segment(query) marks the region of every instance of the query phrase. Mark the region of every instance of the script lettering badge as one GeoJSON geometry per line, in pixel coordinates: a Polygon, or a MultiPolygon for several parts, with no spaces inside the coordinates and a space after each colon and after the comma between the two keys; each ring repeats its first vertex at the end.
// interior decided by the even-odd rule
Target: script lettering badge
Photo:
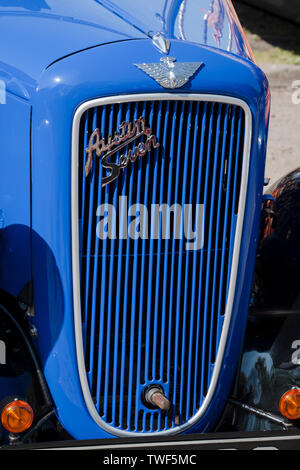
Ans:
{"type": "Polygon", "coordinates": [[[146,127],[144,117],[141,117],[133,122],[125,121],[119,127],[119,132],[115,132],[114,136],[108,136],[107,141],[101,137],[100,132],[98,128],[94,130],[90,137],[88,146],[86,150],[87,157],[85,167],[86,178],[89,175],[92,165],[94,151],[96,156],[101,158],[101,164],[105,169],[109,170],[109,174],[102,178],[102,188],[116,179],[120,174],[120,170],[128,166],[129,162],[135,162],[138,157],[142,157],[152,149],[158,148],[160,144],[157,141],[156,137],[152,134],[152,130],[146,127]],[[143,136],[145,136],[143,141],[140,141],[135,147],[128,150],[126,154],[121,154],[117,162],[110,161],[110,158],[122,149],[143,136]]]}

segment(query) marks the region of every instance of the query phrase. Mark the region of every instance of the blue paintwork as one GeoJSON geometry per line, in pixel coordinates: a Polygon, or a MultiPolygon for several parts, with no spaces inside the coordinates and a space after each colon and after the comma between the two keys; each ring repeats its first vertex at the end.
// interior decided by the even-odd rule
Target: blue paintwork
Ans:
{"type": "Polygon", "coordinates": [[[0,149],[1,161],[0,184],[0,201],[1,219],[0,242],[1,263],[0,268],[0,285],[2,289],[16,296],[30,279],[30,157],[30,107],[27,102],[11,94],[6,93],[6,104],[0,104],[0,149]]]}
{"type": "MultiPolygon", "coordinates": [[[[156,93],[164,91],[157,83],[131,64],[145,62],[158,62],[161,56],[144,32],[162,30],[172,39],[170,53],[180,61],[201,61],[206,65],[186,86],[177,91],[228,95],[243,99],[250,105],[254,123],[248,191],[237,286],[233,314],[233,320],[225,353],[225,361],[214,398],[205,416],[192,431],[207,431],[214,425],[222,410],[233,379],[243,337],[250,294],[258,233],[267,133],[269,98],[266,78],[253,62],[230,3],[226,0],[213,2],[186,1],[184,10],[180,1],[168,2],[164,11],[161,1],[151,2],[140,15],[141,21],[136,19],[136,12],[141,7],[138,1],[117,1],[115,13],[111,12],[112,1],[100,1],[72,2],[25,1],[8,3],[0,8],[0,22],[16,31],[14,41],[7,39],[8,27],[0,28],[1,45],[7,44],[0,56],[0,70],[8,74],[7,85],[9,99],[14,94],[21,96],[20,107],[25,114],[18,128],[12,120],[18,109],[17,105],[0,105],[0,111],[11,117],[7,125],[1,122],[0,135],[1,146],[11,151],[11,159],[3,160],[3,171],[7,176],[0,186],[0,209],[9,212],[7,226],[20,225],[26,231],[30,225],[30,206],[29,103],[32,107],[32,267],[34,284],[35,320],[39,335],[35,345],[56,406],[59,419],[71,435],[78,439],[108,437],[93,421],[83,404],[75,358],[72,295],[70,201],[70,163],[72,118],[78,105],[92,98],[129,93],[156,93]],[[23,137],[22,146],[18,140],[19,153],[9,147],[8,126],[23,137]],[[209,21],[203,21],[212,4],[214,9],[209,21]],[[183,18],[179,29],[178,17],[181,11],[183,18]],[[219,29],[223,34],[217,38],[214,33],[219,29]],[[7,201],[15,196],[15,203],[10,205],[7,201]],[[233,41],[227,52],[229,35],[233,41]],[[109,43],[102,47],[93,47],[104,43],[109,43]],[[14,186],[17,174],[18,186],[14,186]]],[[[30,263],[28,259],[24,269],[11,267],[9,287],[2,276],[0,287],[16,292],[30,270],[30,263]]],[[[31,245],[27,240],[26,253],[31,245]]],[[[8,249],[15,249],[12,241],[8,249]]]]}
{"type": "Polygon", "coordinates": [[[252,53],[240,27],[231,3],[226,0],[202,0],[200,6],[198,0],[187,0],[183,2],[179,0],[156,0],[143,5],[143,12],[139,13],[142,3],[138,0],[111,1],[107,0],[66,1],[52,0],[2,1],[0,7],[0,42],[1,46],[0,65],[0,77],[3,70],[8,89],[26,98],[33,91],[43,70],[55,61],[84,49],[111,42],[143,38],[160,30],[167,38],[210,46],[234,53],[246,58],[252,59],[252,53]]]}

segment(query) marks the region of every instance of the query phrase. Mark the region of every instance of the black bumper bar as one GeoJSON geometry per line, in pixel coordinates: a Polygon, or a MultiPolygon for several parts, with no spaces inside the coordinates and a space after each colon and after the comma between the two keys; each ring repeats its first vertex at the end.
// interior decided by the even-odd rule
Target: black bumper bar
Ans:
{"type": "Polygon", "coordinates": [[[125,455],[138,455],[141,459],[143,455],[146,459],[141,462],[151,463],[151,456],[159,454],[160,456],[167,455],[179,456],[181,454],[191,455],[191,451],[195,451],[195,459],[197,455],[197,451],[206,450],[285,450],[300,450],[300,429],[291,431],[237,433],[233,432],[225,433],[194,434],[177,436],[163,439],[158,437],[154,438],[121,438],[83,441],[79,440],[75,440],[43,443],[43,444],[18,445],[2,447],[1,450],[50,450],[79,451],[90,451],[105,455],[116,456],[120,454],[125,455]]]}

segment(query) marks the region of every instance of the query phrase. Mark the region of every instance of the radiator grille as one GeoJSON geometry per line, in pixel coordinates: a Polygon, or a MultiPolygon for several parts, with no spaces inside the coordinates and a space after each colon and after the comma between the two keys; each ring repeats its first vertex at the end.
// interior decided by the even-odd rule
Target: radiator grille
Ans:
{"type": "MultiPolygon", "coordinates": [[[[218,350],[227,300],[239,199],[245,132],[245,111],[238,105],[212,101],[166,100],[151,100],[108,104],[93,107],[83,113],[79,127],[79,164],[78,168],[79,220],[79,245],[82,329],[86,373],[91,396],[101,419],[114,429],[135,433],[149,433],[174,429],[191,419],[201,407],[209,389],[218,350]],[[175,227],[170,223],[170,237],[133,239],[129,237],[100,239],[96,234],[100,218],[95,215],[100,204],[110,203],[116,208],[118,234],[126,212],[120,210],[121,195],[128,206],[141,203],[147,208],[154,204],[204,205],[203,248],[196,250],[187,250],[186,240],[175,238],[175,227]],[[121,170],[118,178],[103,188],[101,183],[107,172],[101,164],[101,159],[94,155],[90,172],[85,176],[86,150],[95,127],[99,129],[101,137],[113,136],[123,122],[133,122],[142,116],[160,145],[121,170]],[[153,384],[161,385],[172,404],[168,413],[153,409],[143,401],[143,390],[153,384]]],[[[116,162],[138,143],[130,143],[112,157],[116,162]]]]}

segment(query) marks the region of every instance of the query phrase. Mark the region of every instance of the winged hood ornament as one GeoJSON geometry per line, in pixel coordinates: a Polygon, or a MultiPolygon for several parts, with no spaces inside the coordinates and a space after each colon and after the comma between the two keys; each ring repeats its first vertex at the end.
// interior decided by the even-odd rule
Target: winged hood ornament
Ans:
{"type": "Polygon", "coordinates": [[[168,56],[160,59],[161,63],[151,63],[133,64],[154,79],[158,83],[165,88],[173,89],[181,87],[188,82],[191,78],[203,64],[203,62],[176,62],[176,58],[168,56]]]}

